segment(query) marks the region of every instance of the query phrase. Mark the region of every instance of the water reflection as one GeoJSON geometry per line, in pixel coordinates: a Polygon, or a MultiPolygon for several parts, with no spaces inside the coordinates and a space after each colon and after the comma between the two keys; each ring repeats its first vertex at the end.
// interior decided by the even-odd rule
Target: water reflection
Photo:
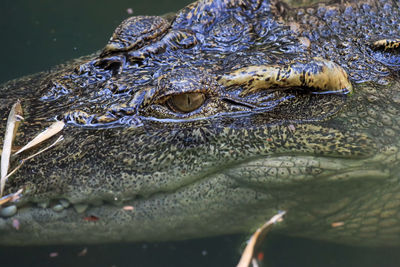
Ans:
{"type": "MultiPolygon", "coordinates": [[[[89,245],[29,247],[24,248],[16,247],[0,247],[0,255],[2,266],[39,266],[43,267],[57,266],[61,267],[66,266],[85,267],[89,266],[108,267],[117,266],[115,267],[135,266],[139,267],[174,266],[178,267],[183,266],[199,267],[208,266],[236,266],[240,256],[239,252],[243,245],[244,236],[235,235],[222,237],[176,242],[157,243],[127,244],[89,245]]],[[[375,267],[380,266],[399,266],[400,256],[397,248],[368,248],[343,246],[334,244],[279,236],[269,234],[264,249],[264,266],[275,267],[310,266],[324,266],[328,267],[349,266],[375,267]]]]}

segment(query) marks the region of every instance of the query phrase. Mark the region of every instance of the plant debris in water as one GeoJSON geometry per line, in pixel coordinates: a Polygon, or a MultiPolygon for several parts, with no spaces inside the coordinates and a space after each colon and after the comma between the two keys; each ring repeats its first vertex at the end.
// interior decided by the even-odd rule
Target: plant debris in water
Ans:
{"type": "Polygon", "coordinates": [[[21,160],[19,165],[8,174],[5,178],[6,181],[12,174],[13,174],[28,160],[44,152],[54,146],[59,142],[63,140],[63,135],[59,136],[57,140],[55,141],[50,145],[41,150],[34,154],[29,156],[28,157],[21,160]]]}
{"type": "Polygon", "coordinates": [[[16,155],[37,145],[46,140],[47,140],[59,132],[64,128],[65,124],[63,121],[56,121],[49,127],[42,132],[37,135],[36,137],[23,147],[14,154],[16,155]]]}
{"type": "Polygon", "coordinates": [[[23,191],[23,189],[19,189],[16,193],[10,194],[5,196],[1,198],[0,199],[0,206],[6,203],[11,202],[17,201],[20,197],[23,191]]]}
{"type": "Polygon", "coordinates": [[[12,144],[16,134],[20,121],[22,119],[22,109],[19,99],[12,107],[8,117],[7,122],[4,140],[3,148],[1,156],[1,168],[0,191],[0,196],[2,196],[4,189],[10,162],[11,151],[12,149],[12,144]]]}
{"type": "Polygon", "coordinates": [[[254,266],[252,267],[258,266],[257,259],[259,257],[255,257],[257,250],[262,243],[267,233],[272,227],[275,224],[282,221],[284,216],[286,212],[285,211],[281,211],[273,217],[262,226],[256,230],[254,234],[251,237],[245,249],[242,254],[241,258],[237,266],[238,267],[247,267],[254,266]]]}
{"type": "MultiPolygon", "coordinates": [[[[5,184],[8,178],[18,170],[24,163],[26,161],[34,157],[47,150],[55,145],[60,141],[63,140],[62,134],[57,140],[47,147],[34,154],[27,157],[20,161],[20,164],[12,171],[8,173],[9,168],[13,142],[16,135],[19,124],[22,119],[23,121],[22,112],[22,108],[19,99],[12,107],[8,117],[7,122],[4,140],[3,148],[1,154],[1,161],[0,184],[0,196],[2,196],[4,191],[5,184]]],[[[34,147],[37,145],[59,133],[64,127],[65,123],[61,121],[56,121],[49,127],[39,134],[32,140],[13,155],[15,155],[34,147]]],[[[0,206],[5,203],[10,201],[12,198],[8,196],[0,199],[0,206]]],[[[23,191],[19,191],[13,195],[18,194],[17,197],[23,191]]]]}
{"type": "Polygon", "coordinates": [[[77,255],[77,256],[81,257],[86,255],[88,251],[87,247],[83,248],[77,255]]]}

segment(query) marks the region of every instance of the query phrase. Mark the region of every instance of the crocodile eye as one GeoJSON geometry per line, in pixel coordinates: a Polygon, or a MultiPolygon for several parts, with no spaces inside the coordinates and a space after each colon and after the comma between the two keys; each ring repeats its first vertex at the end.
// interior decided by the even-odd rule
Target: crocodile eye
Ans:
{"type": "Polygon", "coordinates": [[[204,103],[205,99],[205,95],[202,93],[183,93],[185,94],[180,94],[171,96],[168,100],[168,102],[167,102],[169,106],[173,111],[177,111],[183,113],[188,113],[193,111],[197,109],[204,103]]]}

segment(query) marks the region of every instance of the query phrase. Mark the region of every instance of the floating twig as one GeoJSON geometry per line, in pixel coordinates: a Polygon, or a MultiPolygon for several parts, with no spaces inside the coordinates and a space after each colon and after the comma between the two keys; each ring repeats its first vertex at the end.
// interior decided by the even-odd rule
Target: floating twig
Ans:
{"type": "Polygon", "coordinates": [[[59,142],[63,140],[63,135],[59,136],[57,140],[55,141],[50,145],[34,154],[29,156],[28,157],[21,160],[19,165],[10,172],[4,179],[6,180],[18,170],[25,162],[26,161],[44,152],[49,149],[55,145],[59,142]]]}
{"type": "MultiPolygon", "coordinates": [[[[250,267],[253,261],[255,252],[257,248],[261,244],[267,233],[272,227],[273,225],[274,224],[283,220],[282,217],[285,215],[286,211],[282,211],[280,212],[274,216],[261,227],[257,229],[253,235],[251,237],[245,249],[242,254],[241,258],[237,266],[238,267],[250,267]]],[[[257,262],[256,260],[253,262],[257,262]]]]}
{"type": "Polygon", "coordinates": [[[40,143],[50,138],[59,132],[64,128],[65,124],[63,121],[56,121],[46,129],[35,137],[35,138],[15,153],[15,155],[16,155],[39,144],[40,143]]]}
{"type": "Polygon", "coordinates": [[[16,134],[19,123],[22,118],[22,109],[19,99],[12,107],[7,120],[6,128],[3,147],[1,155],[1,170],[0,175],[1,173],[0,184],[0,196],[2,196],[4,189],[7,175],[9,167],[11,152],[12,148],[12,144],[16,134]]]}
{"type": "Polygon", "coordinates": [[[13,193],[8,195],[1,198],[0,199],[0,206],[11,201],[12,202],[18,200],[23,191],[23,189],[19,189],[16,193],[13,193]]]}

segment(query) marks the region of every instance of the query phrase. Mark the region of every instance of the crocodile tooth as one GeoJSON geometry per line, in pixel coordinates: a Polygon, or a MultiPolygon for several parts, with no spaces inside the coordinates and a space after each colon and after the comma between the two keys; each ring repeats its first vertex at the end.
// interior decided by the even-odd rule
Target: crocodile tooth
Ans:
{"type": "Polygon", "coordinates": [[[53,211],[59,212],[63,210],[64,208],[65,207],[61,204],[57,204],[52,207],[53,211]]]}
{"type": "Polygon", "coordinates": [[[58,201],[60,202],[60,203],[64,208],[68,208],[70,204],[68,200],[62,199],[58,201]]]}
{"type": "Polygon", "coordinates": [[[43,208],[48,208],[49,204],[49,202],[47,201],[45,202],[43,202],[37,203],[38,207],[43,208]]]}
{"type": "Polygon", "coordinates": [[[1,209],[0,212],[0,216],[5,217],[10,217],[16,214],[17,210],[17,207],[14,205],[10,206],[9,206],[1,209]]]}
{"type": "Polygon", "coordinates": [[[88,205],[86,204],[81,203],[79,204],[74,204],[73,206],[75,210],[77,213],[81,213],[85,212],[88,207],[88,205]]]}

